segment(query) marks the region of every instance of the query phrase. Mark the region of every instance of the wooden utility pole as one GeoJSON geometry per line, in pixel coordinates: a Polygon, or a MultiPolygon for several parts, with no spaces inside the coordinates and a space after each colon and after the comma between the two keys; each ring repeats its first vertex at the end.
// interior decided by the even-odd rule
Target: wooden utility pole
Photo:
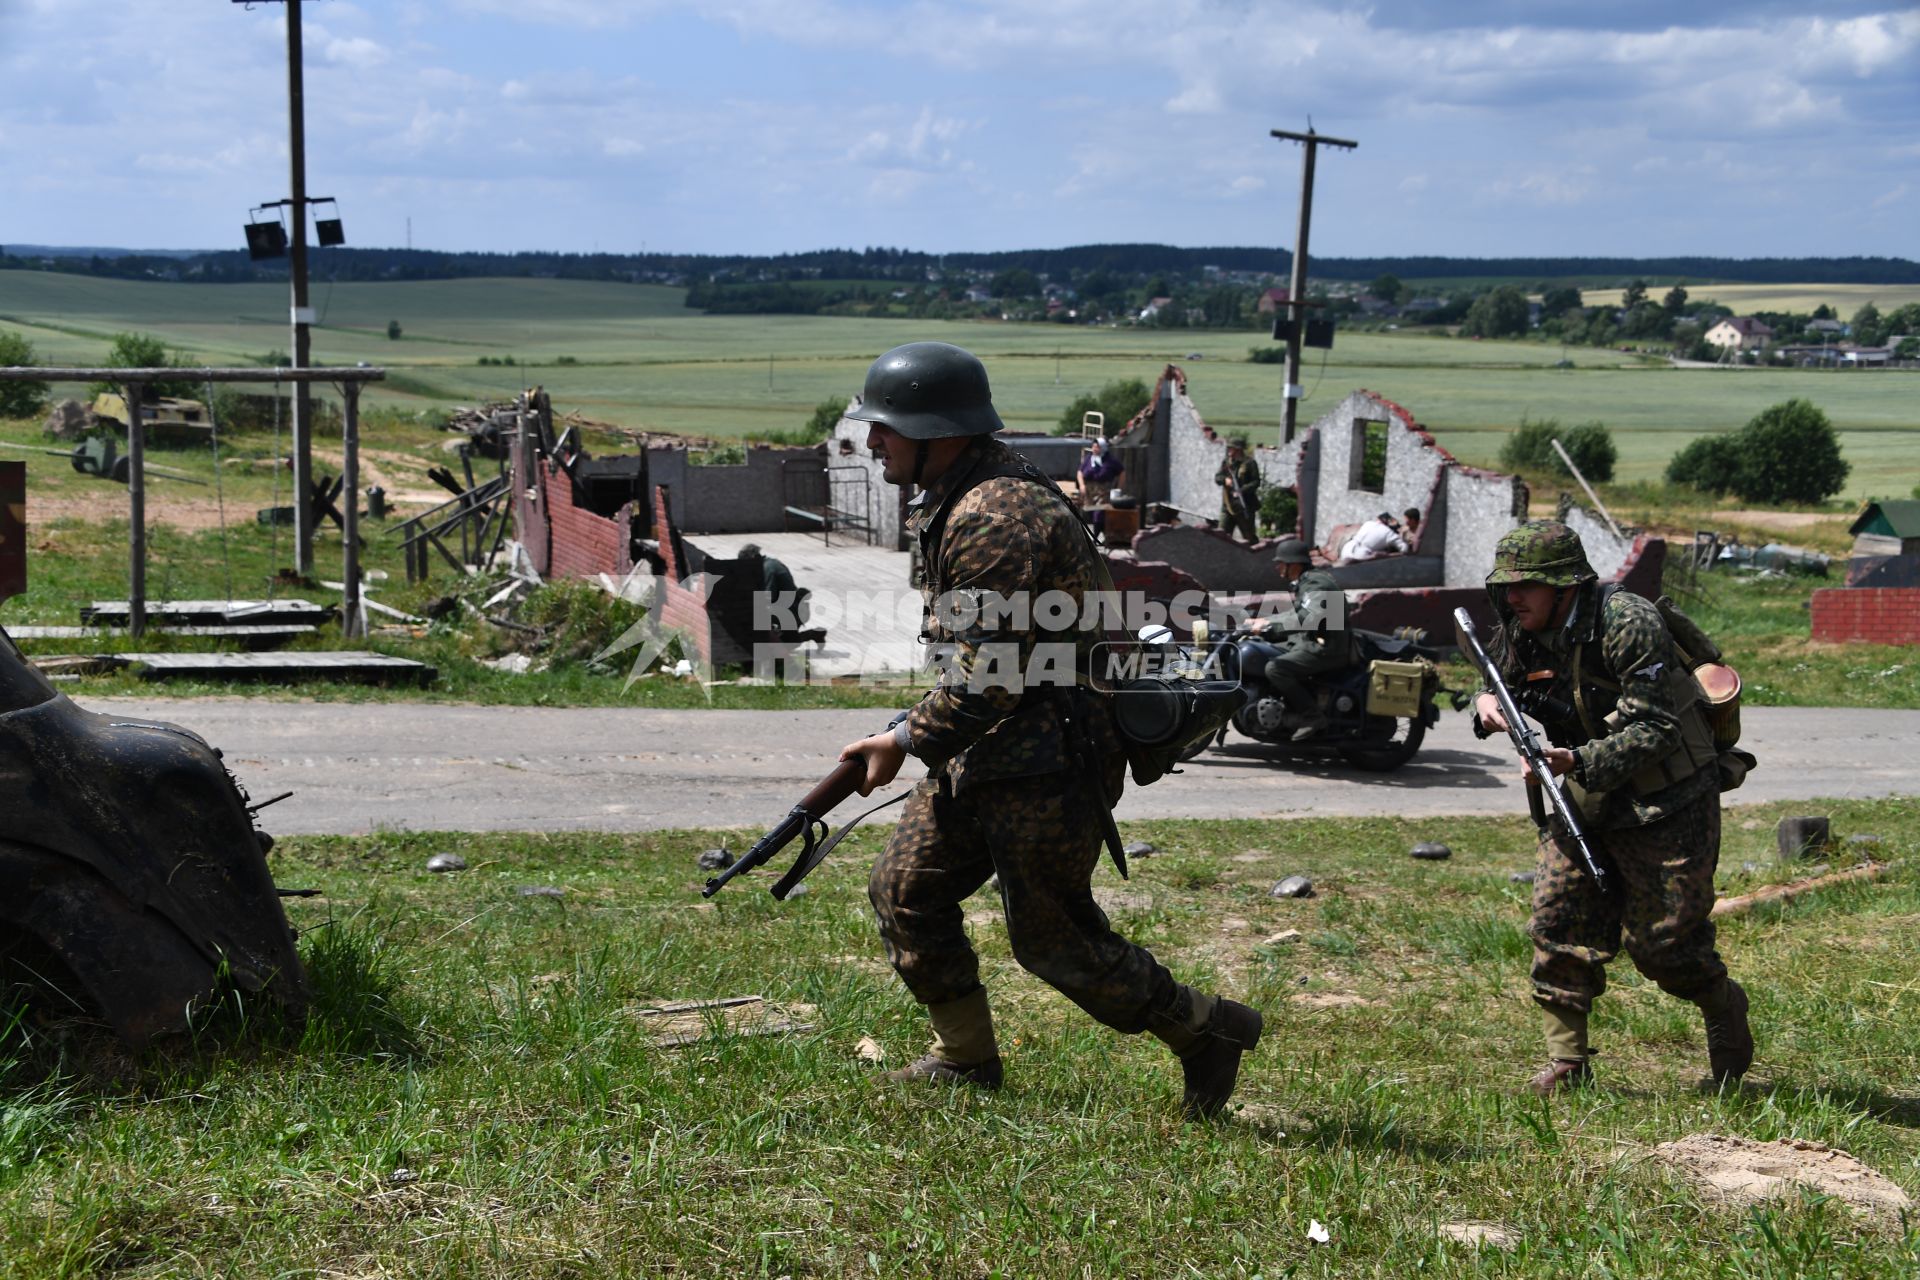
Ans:
{"type": "Polygon", "coordinates": [[[1270,131],[1272,137],[1304,143],[1305,150],[1303,177],[1287,307],[1290,326],[1288,334],[1283,417],[1283,442],[1291,442],[1295,435],[1298,400],[1303,396],[1300,371],[1303,333],[1307,303],[1305,297],[1313,186],[1317,146],[1325,145],[1355,150],[1357,142],[1317,134],[1310,126],[1306,134],[1276,129],[1270,131]]]}
{"type": "MultiPolygon", "coordinates": [[[[304,135],[304,105],[301,0],[286,0],[291,207],[290,250],[292,366],[296,371],[311,366],[310,326],[314,317],[309,303],[306,235],[307,210],[304,135]]],[[[292,431],[293,458],[292,485],[295,497],[295,572],[303,579],[313,576],[314,515],[309,500],[311,484],[312,402],[308,382],[295,382],[292,431]]]]}

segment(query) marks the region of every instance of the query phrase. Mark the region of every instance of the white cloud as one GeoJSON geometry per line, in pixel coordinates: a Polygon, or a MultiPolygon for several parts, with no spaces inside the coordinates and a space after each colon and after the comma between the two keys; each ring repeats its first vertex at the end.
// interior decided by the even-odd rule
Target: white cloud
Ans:
{"type": "Polygon", "coordinates": [[[1230,194],[1237,196],[1249,195],[1264,190],[1268,185],[1265,179],[1252,175],[1242,175],[1233,179],[1228,185],[1228,190],[1230,194]]]}
{"type": "Polygon", "coordinates": [[[602,142],[602,152],[609,157],[622,158],[636,156],[644,153],[647,149],[644,143],[634,139],[610,137],[602,142]]]}
{"type": "Polygon", "coordinates": [[[1401,178],[1397,185],[1398,190],[1411,194],[1422,192],[1428,188],[1430,181],[1429,176],[1423,173],[1409,174],[1401,178]]]}
{"type": "Polygon", "coordinates": [[[936,115],[931,106],[923,106],[913,123],[903,128],[869,130],[845,151],[846,160],[857,165],[903,170],[912,169],[932,170],[954,167],[956,155],[953,145],[970,127],[966,121],[953,117],[936,115]]]}
{"type": "Polygon", "coordinates": [[[1873,199],[1870,204],[1871,209],[1880,210],[1905,202],[1910,189],[1908,184],[1902,183],[1894,188],[1873,199]]]}

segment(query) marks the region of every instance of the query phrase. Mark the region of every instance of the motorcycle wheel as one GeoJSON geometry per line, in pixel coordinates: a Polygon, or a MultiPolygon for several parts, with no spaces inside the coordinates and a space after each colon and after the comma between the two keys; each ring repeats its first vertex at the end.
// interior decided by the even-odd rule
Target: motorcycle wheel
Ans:
{"type": "MultiPolygon", "coordinates": [[[[1418,718],[1392,718],[1390,731],[1384,735],[1370,736],[1358,742],[1340,745],[1339,750],[1342,757],[1359,768],[1375,772],[1387,772],[1399,768],[1414,756],[1423,742],[1426,729],[1424,721],[1418,718]]],[[[1370,730],[1376,721],[1387,721],[1387,717],[1370,717],[1368,722],[1370,730]]]]}

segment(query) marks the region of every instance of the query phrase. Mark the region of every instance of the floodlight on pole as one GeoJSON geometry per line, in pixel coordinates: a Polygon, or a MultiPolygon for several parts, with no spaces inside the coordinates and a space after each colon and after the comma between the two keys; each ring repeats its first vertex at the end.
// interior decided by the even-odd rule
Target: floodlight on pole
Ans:
{"type": "Polygon", "coordinates": [[[250,259],[256,261],[286,256],[288,249],[288,236],[285,228],[277,215],[264,220],[259,216],[262,209],[276,206],[255,206],[249,213],[249,220],[243,227],[250,259]]]}

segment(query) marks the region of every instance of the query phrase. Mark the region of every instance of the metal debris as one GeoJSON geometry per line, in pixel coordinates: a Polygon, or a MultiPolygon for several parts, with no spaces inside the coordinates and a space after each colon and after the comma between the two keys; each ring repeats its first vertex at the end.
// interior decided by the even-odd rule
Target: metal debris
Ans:
{"type": "Polygon", "coordinates": [[[1314,896],[1315,892],[1313,882],[1305,875],[1293,875],[1282,880],[1273,887],[1269,895],[1276,898],[1304,898],[1314,896]]]}
{"type": "Polygon", "coordinates": [[[722,846],[721,848],[710,848],[698,854],[697,867],[703,871],[714,871],[723,869],[731,865],[735,858],[722,846]]]}
{"type": "Polygon", "coordinates": [[[1152,856],[1156,851],[1156,847],[1151,842],[1139,841],[1125,845],[1123,852],[1128,858],[1135,858],[1152,856]]]}
{"type": "Polygon", "coordinates": [[[1453,855],[1450,847],[1443,843],[1424,841],[1414,845],[1410,851],[1410,857],[1420,860],[1447,860],[1453,855]]]}
{"type": "Polygon", "coordinates": [[[564,899],[564,890],[558,887],[542,885],[522,885],[516,887],[515,893],[521,897],[539,897],[557,899],[564,899]]]}
{"type": "Polygon", "coordinates": [[[467,869],[468,864],[462,856],[453,852],[439,852],[430,857],[426,864],[426,871],[433,873],[449,873],[467,869]]]}

